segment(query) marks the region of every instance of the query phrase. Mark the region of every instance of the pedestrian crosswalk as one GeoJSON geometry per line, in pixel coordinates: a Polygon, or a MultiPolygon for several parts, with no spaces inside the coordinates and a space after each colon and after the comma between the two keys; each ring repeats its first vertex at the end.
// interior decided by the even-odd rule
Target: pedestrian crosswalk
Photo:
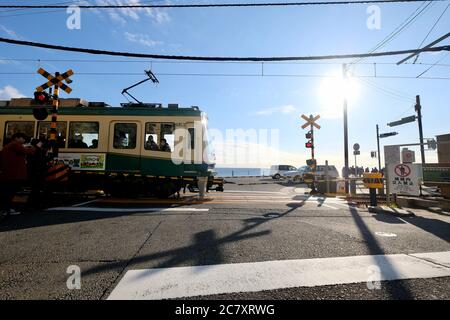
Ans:
{"type": "Polygon", "coordinates": [[[196,195],[187,194],[178,198],[163,199],[147,198],[128,199],[108,198],[103,197],[68,206],[48,208],[47,211],[52,212],[143,212],[168,211],[199,212],[205,212],[216,205],[220,205],[225,206],[230,205],[247,206],[272,207],[283,207],[287,205],[296,206],[300,209],[323,210],[336,210],[349,209],[350,205],[345,199],[310,195],[294,188],[284,188],[279,191],[228,190],[224,192],[210,192],[205,197],[201,198],[196,195]],[[200,208],[191,207],[194,205],[200,208]]]}
{"type": "Polygon", "coordinates": [[[345,199],[315,196],[302,193],[297,193],[292,189],[287,192],[279,192],[257,191],[228,191],[221,193],[216,193],[208,195],[209,203],[212,204],[220,204],[233,203],[237,204],[241,203],[270,204],[297,204],[308,205],[309,208],[338,210],[344,208],[349,208],[349,204],[345,199]]]}

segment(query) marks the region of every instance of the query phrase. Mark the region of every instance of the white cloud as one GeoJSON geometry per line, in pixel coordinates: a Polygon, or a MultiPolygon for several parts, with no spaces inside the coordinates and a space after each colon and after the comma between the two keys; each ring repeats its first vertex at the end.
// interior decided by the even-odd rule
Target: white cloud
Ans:
{"type": "Polygon", "coordinates": [[[17,35],[17,33],[13,30],[8,28],[3,25],[0,25],[0,32],[7,35],[8,36],[12,38],[19,39],[21,39],[21,37],[17,35]]]}
{"type": "Polygon", "coordinates": [[[0,90],[0,99],[4,100],[8,100],[12,98],[18,98],[25,97],[20,91],[12,86],[8,85],[1,89],[0,90]]]}
{"type": "MultiPolygon", "coordinates": [[[[123,8],[121,9],[108,9],[107,12],[110,18],[115,21],[124,25],[130,19],[134,21],[140,21],[142,18],[149,17],[157,24],[162,24],[170,21],[170,17],[166,11],[156,8],[123,8]]],[[[142,5],[141,0],[130,0],[126,1],[122,0],[97,0],[97,5],[142,5]]],[[[99,10],[96,10],[94,13],[101,14],[99,10]]]]}
{"type": "Polygon", "coordinates": [[[285,106],[269,108],[261,110],[255,113],[258,115],[264,116],[269,115],[271,115],[275,113],[288,114],[295,112],[297,109],[292,105],[285,105],[285,106]]]}
{"type": "Polygon", "coordinates": [[[127,32],[125,32],[124,35],[127,40],[131,42],[138,43],[145,46],[152,47],[163,44],[161,43],[163,42],[150,39],[148,35],[144,34],[138,34],[140,33],[135,34],[127,32]]]}

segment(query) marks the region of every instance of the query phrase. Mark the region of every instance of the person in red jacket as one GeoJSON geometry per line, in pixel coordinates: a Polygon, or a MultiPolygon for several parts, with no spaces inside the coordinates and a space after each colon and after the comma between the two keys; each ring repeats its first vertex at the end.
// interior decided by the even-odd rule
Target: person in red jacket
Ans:
{"type": "Polygon", "coordinates": [[[24,144],[27,138],[25,134],[21,133],[15,133],[12,137],[12,141],[5,146],[1,152],[0,163],[0,208],[7,216],[12,213],[18,214],[19,212],[12,210],[12,201],[16,193],[21,190],[25,181],[27,178],[26,156],[35,153],[37,149],[35,148],[39,148],[43,145],[38,143],[35,147],[25,147],[24,144]]]}

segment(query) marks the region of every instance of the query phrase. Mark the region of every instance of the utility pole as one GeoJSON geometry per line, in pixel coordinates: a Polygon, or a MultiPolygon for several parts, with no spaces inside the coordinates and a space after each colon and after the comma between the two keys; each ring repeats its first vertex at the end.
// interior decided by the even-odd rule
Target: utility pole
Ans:
{"type": "MultiPolygon", "coordinates": [[[[315,155],[314,148],[315,150],[314,139],[314,128],[312,124],[310,125],[311,141],[312,144],[311,149],[311,158],[313,161],[313,163],[315,159],[315,155]]],[[[313,169],[313,173],[317,172],[316,171],[316,167],[314,165],[313,169]]],[[[311,116],[310,114],[310,118],[313,118],[312,114],[311,116]]]]}
{"type": "Polygon", "coordinates": [[[378,155],[378,168],[380,173],[381,171],[381,162],[380,145],[379,128],[378,123],[376,126],[377,142],[377,147],[378,151],[376,152],[378,152],[377,157],[378,155]]]}
{"type": "MultiPolygon", "coordinates": [[[[344,97],[343,108],[344,116],[343,114],[344,120],[344,154],[345,160],[344,169],[345,187],[345,191],[347,195],[349,192],[349,184],[348,180],[349,174],[349,169],[348,148],[348,129],[347,108],[347,99],[346,94],[344,89],[344,97]]],[[[343,79],[344,83],[346,82],[347,78],[347,65],[343,63],[343,79]]]]}
{"type": "Polygon", "coordinates": [[[418,122],[420,143],[421,153],[422,166],[424,167],[425,163],[425,153],[423,141],[423,134],[422,119],[421,108],[420,99],[420,95],[416,95],[416,100],[415,111],[417,112],[417,116],[418,122]]]}

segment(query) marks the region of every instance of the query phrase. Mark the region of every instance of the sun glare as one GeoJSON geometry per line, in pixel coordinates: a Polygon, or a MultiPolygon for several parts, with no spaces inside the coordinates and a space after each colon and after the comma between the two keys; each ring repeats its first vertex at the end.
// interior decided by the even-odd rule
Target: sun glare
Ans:
{"type": "Polygon", "coordinates": [[[339,72],[336,71],[329,74],[320,83],[317,90],[317,94],[323,115],[329,118],[336,118],[341,116],[344,97],[348,99],[348,107],[350,108],[355,105],[353,103],[357,100],[360,89],[359,83],[355,78],[349,77],[345,80],[339,72]]]}

